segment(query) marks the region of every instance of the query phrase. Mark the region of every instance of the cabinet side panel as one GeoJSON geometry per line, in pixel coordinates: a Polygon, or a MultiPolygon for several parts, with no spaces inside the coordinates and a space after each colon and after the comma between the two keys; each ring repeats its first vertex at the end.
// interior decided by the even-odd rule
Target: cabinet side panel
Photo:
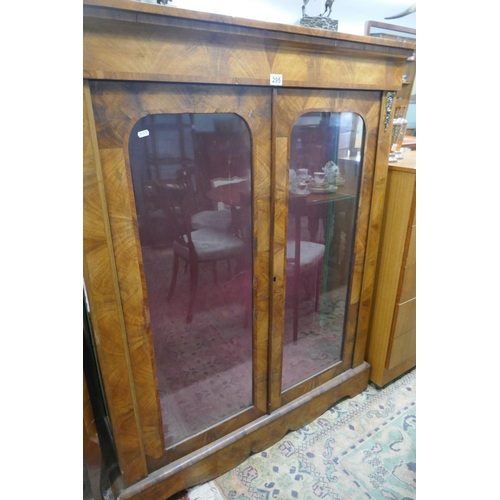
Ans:
{"type": "Polygon", "coordinates": [[[107,217],[107,206],[102,179],[89,89],[84,85],[84,122],[83,126],[84,138],[83,227],[84,275],[90,306],[90,314],[93,326],[97,353],[120,465],[125,483],[132,484],[147,475],[146,464],[142,447],[141,436],[137,412],[135,405],[124,323],[121,311],[121,307],[112,247],[111,234],[107,217]]]}

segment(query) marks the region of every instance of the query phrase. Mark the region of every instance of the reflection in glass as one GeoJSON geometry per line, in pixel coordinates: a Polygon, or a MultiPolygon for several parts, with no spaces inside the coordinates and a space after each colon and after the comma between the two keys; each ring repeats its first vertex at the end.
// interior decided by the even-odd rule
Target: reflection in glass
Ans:
{"type": "Polygon", "coordinates": [[[148,115],[137,122],[130,135],[129,153],[151,322],[166,445],[170,446],[221,421],[252,405],[252,312],[251,195],[250,187],[251,167],[251,140],[247,125],[239,116],[232,114],[184,114],[148,115]]]}
{"type": "Polygon", "coordinates": [[[299,118],[292,131],[290,156],[286,277],[285,322],[282,381],[282,391],[328,368],[341,361],[345,326],[348,292],[362,161],[363,143],[363,123],[359,115],[351,113],[308,113],[299,118]]]}

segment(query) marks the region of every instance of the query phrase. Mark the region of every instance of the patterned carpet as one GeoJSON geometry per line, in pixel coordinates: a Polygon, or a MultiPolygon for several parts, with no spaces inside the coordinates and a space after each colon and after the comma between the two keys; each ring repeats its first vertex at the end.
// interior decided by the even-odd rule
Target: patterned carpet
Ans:
{"type": "MultiPolygon", "coordinates": [[[[263,500],[280,499],[315,500],[319,499],[338,500],[416,500],[416,368],[382,389],[370,383],[366,391],[354,398],[345,400],[328,410],[309,425],[288,434],[273,446],[263,452],[253,455],[240,465],[215,480],[190,489],[186,497],[182,492],[175,499],[188,500],[263,500]]],[[[112,492],[108,488],[104,493],[105,500],[113,500],[112,492]]],[[[89,498],[89,486],[84,480],[84,499],[89,498]]]]}
{"type": "Polygon", "coordinates": [[[244,463],[216,479],[189,491],[189,500],[259,500],[284,499],[314,500],[321,499],[344,500],[372,499],[379,500],[411,500],[416,498],[416,368],[381,390],[370,383],[366,391],[352,399],[347,399],[330,409],[309,425],[286,435],[283,439],[267,450],[249,457],[244,463]]]}
{"type": "MultiPolygon", "coordinates": [[[[252,332],[249,321],[245,323],[244,297],[250,304],[252,288],[249,275],[240,274],[229,278],[225,262],[219,262],[219,284],[214,284],[210,267],[204,267],[200,273],[200,284],[193,321],[188,325],[185,318],[190,276],[182,271],[179,276],[176,293],[171,301],[166,301],[172,266],[172,250],[167,248],[155,250],[145,247],[143,251],[144,267],[147,285],[161,407],[164,418],[164,432],[167,445],[173,444],[252,405],[252,332]]],[[[299,342],[292,343],[292,310],[287,308],[285,316],[283,379],[284,387],[288,387],[332,365],[341,359],[342,333],[344,321],[346,286],[339,287],[321,295],[319,311],[314,312],[314,297],[304,296],[299,308],[299,342]]]]}
{"type": "MultiPolygon", "coordinates": [[[[302,429],[288,434],[278,443],[264,452],[249,457],[243,464],[215,480],[190,490],[189,500],[343,499],[347,500],[368,499],[410,500],[415,498],[415,395],[415,370],[381,390],[370,384],[367,390],[355,398],[345,400],[302,429]]],[[[181,294],[168,304],[165,300],[168,288],[171,262],[171,250],[166,250],[144,251],[145,273],[149,276],[148,289],[160,391],[160,399],[163,413],[178,416],[165,421],[165,436],[168,443],[174,437],[189,435],[206,425],[207,415],[216,420],[232,414],[251,402],[251,329],[244,325],[245,310],[240,301],[235,299],[248,289],[245,283],[224,279],[224,268],[220,269],[221,282],[214,286],[210,274],[204,276],[209,293],[200,293],[193,322],[187,326],[181,294]]],[[[335,326],[343,324],[345,288],[339,287],[321,297],[319,312],[315,313],[311,303],[304,299],[299,326],[299,344],[291,343],[291,328],[285,328],[284,359],[286,386],[310,371],[329,364],[340,356],[342,332],[335,326]]],[[[179,291],[188,289],[187,274],[181,273],[178,285],[179,291]]],[[[112,499],[111,492],[107,489],[105,499],[112,499]]],[[[286,324],[290,319],[290,311],[286,311],[286,324]]]]}

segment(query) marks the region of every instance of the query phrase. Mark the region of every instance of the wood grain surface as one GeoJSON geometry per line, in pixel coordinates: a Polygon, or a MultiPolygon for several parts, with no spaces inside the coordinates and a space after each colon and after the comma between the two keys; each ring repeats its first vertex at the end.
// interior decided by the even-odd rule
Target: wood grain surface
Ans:
{"type": "Polygon", "coordinates": [[[123,490],[117,500],[156,500],[167,497],[173,493],[189,487],[203,481],[207,481],[217,477],[240,463],[252,452],[257,453],[269,447],[283,437],[288,430],[295,430],[305,425],[323,413],[335,402],[347,396],[354,397],[366,388],[370,366],[366,362],[354,369],[350,369],[319,387],[272,413],[255,420],[251,425],[229,434],[224,438],[185,457],[153,473],[147,478],[123,490]]]}
{"type": "Polygon", "coordinates": [[[83,129],[84,137],[83,172],[83,188],[84,276],[90,306],[90,312],[99,362],[118,454],[125,483],[133,483],[148,474],[145,458],[136,397],[127,342],[123,313],[120,302],[115,259],[113,253],[113,246],[99,153],[94,125],[94,118],[88,85],[84,85],[84,96],[83,129]]]}
{"type": "Polygon", "coordinates": [[[99,363],[121,470],[126,487],[118,498],[162,499],[189,486],[211,479],[237,465],[251,452],[261,450],[278,440],[287,430],[303,426],[341,397],[355,395],[366,388],[369,366],[364,359],[387,177],[387,165],[391,128],[385,129],[387,92],[400,90],[405,59],[416,49],[413,44],[279,24],[259,22],[123,0],[83,0],[84,141],[84,273],[99,363]],[[253,408],[165,451],[148,303],[128,155],[128,137],[135,123],[149,113],[223,113],[237,113],[248,125],[252,138],[253,282],[253,408]],[[282,394],[281,382],[286,224],[290,132],[299,115],[311,111],[356,112],[365,122],[364,161],[356,228],[343,361],[320,375],[282,394]],[[270,73],[282,74],[284,87],[270,87],[270,73]]]}
{"type": "MultiPolygon", "coordinates": [[[[273,190],[273,218],[274,224],[272,262],[273,290],[273,299],[274,305],[271,317],[271,332],[275,337],[272,341],[273,349],[270,354],[273,375],[270,396],[275,408],[290,401],[348,368],[353,362],[354,345],[366,331],[359,328],[357,317],[353,316],[358,314],[361,297],[361,283],[364,272],[375,272],[366,268],[366,250],[372,200],[372,188],[375,166],[375,158],[378,151],[378,138],[381,115],[380,92],[335,91],[319,90],[313,92],[303,89],[278,89],[275,106],[276,110],[276,133],[275,186],[273,190]],[[282,394],[281,387],[281,372],[278,379],[277,366],[281,367],[284,315],[284,282],[285,262],[284,258],[286,237],[285,231],[287,226],[289,152],[288,141],[295,123],[300,116],[309,112],[329,112],[354,112],[362,117],[365,127],[365,142],[363,168],[358,205],[354,250],[354,263],[351,276],[349,302],[346,321],[347,325],[345,337],[342,362],[319,377],[312,378],[282,394]]],[[[366,288],[364,302],[369,301],[370,289],[366,288]]],[[[388,148],[388,140],[381,146],[388,148]]],[[[364,358],[356,361],[358,366],[364,358]]],[[[372,230],[372,238],[377,233],[372,230]]],[[[374,245],[372,251],[377,251],[374,245]]]]}
{"type": "Polygon", "coordinates": [[[124,325],[129,343],[132,368],[137,367],[134,377],[141,416],[144,443],[153,449],[145,451],[153,468],[208,444],[236,427],[246,424],[257,415],[267,411],[267,392],[269,288],[268,284],[270,217],[270,124],[271,96],[267,89],[236,87],[225,88],[177,84],[94,82],[92,86],[92,96],[99,149],[104,177],[115,259],[117,263],[117,284],[122,292],[122,302],[125,306],[124,325]],[[236,113],[244,119],[251,131],[254,163],[252,182],[253,186],[254,314],[253,330],[254,362],[253,400],[257,413],[252,409],[234,418],[232,424],[223,423],[164,452],[162,421],[158,401],[158,394],[141,252],[137,228],[137,220],[128,154],[128,138],[135,123],[147,113],[236,113]]]}
{"type": "Polygon", "coordinates": [[[83,0],[84,16],[89,17],[93,16],[117,20],[137,21],[164,24],[175,21],[180,22],[185,21],[186,25],[199,29],[206,29],[206,24],[210,23],[213,29],[218,29],[222,31],[237,30],[243,28],[252,28],[258,37],[267,36],[279,36],[279,34],[290,34],[299,35],[295,38],[310,44],[312,39],[318,40],[325,39],[337,40],[343,43],[349,42],[353,44],[360,43],[366,46],[380,47],[387,51],[398,47],[415,51],[415,44],[408,41],[395,41],[384,38],[368,37],[326,30],[320,30],[303,26],[260,21],[235,17],[226,15],[188,10],[176,7],[172,8],[146,3],[136,3],[132,4],[126,0],[83,0]]]}
{"type": "Polygon", "coordinates": [[[415,346],[416,264],[416,231],[415,218],[416,196],[416,151],[404,153],[406,159],[388,167],[387,195],[382,223],[382,231],[373,304],[373,312],[370,323],[366,358],[373,367],[369,378],[381,387],[416,364],[415,346]],[[406,337],[399,339],[396,343],[396,338],[408,333],[406,337]]]}
{"type": "Polygon", "coordinates": [[[299,87],[309,86],[313,81],[316,88],[335,88],[376,90],[398,90],[401,86],[404,60],[412,53],[408,45],[398,42],[388,43],[375,38],[341,34],[301,27],[278,25],[271,29],[266,23],[242,22],[238,24],[230,23],[231,17],[183,12],[178,9],[163,9],[152,5],[119,1],[91,2],[101,7],[87,7],[84,11],[84,47],[83,60],[84,78],[232,84],[270,86],[270,74],[282,74],[284,86],[299,87]],[[132,9],[142,12],[141,16],[133,13],[132,9]]]}

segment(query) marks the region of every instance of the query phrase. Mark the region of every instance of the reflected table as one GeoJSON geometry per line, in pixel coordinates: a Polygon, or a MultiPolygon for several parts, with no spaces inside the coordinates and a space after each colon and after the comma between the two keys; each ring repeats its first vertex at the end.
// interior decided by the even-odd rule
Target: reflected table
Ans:
{"type": "MultiPolygon", "coordinates": [[[[323,221],[324,241],[327,246],[327,252],[333,257],[343,282],[347,278],[348,266],[345,256],[350,255],[347,247],[341,256],[342,233],[344,233],[344,240],[349,248],[352,244],[352,237],[354,230],[354,218],[356,210],[356,190],[346,185],[339,187],[335,193],[310,193],[302,195],[289,192],[290,201],[305,197],[305,205],[302,215],[307,217],[307,227],[309,231],[311,241],[318,242],[319,237],[320,221],[323,221]],[[329,248],[331,244],[331,254],[329,248]]],[[[245,212],[246,208],[251,206],[251,184],[248,179],[237,183],[221,185],[210,190],[206,194],[209,199],[218,202],[222,202],[231,207],[233,218],[233,231],[237,231],[244,227],[249,229],[250,211],[245,212]]]]}
{"type": "Polygon", "coordinates": [[[336,213],[342,209],[345,211],[346,203],[352,203],[355,199],[355,195],[340,187],[335,193],[310,193],[306,195],[300,195],[293,193],[288,194],[293,199],[300,197],[306,197],[306,212],[304,213],[308,218],[308,228],[311,234],[311,241],[317,241],[317,235],[319,227],[319,221],[331,214],[334,209],[336,213]]]}
{"type": "Polygon", "coordinates": [[[349,267],[347,257],[350,253],[354,231],[354,218],[356,210],[356,196],[350,189],[340,186],[335,193],[310,193],[306,195],[298,195],[290,192],[289,206],[296,198],[305,197],[305,203],[301,216],[307,217],[307,228],[310,234],[310,242],[325,242],[325,254],[329,256],[331,266],[337,270],[340,282],[345,283],[347,279],[349,267]],[[322,222],[323,235],[320,234],[320,222],[322,222]],[[341,251],[343,241],[346,248],[341,251]]]}
{"type": "Polygon", "coordinates": [[[206,192],[206,196],[211,200],[217,202],[221,202],[231,207],[232,220],[232,224],[229,230],[233,233],[237,233],[241,235],[244,240],[250,238],[251,218],[251,185],[250,180],[244,180],[240,182],[219,185],[206,192]]]}
{"type": "Polygon", "coordinates": [[[217,202],[222,202],[232,207],[242,206],[250,203],[251,189],[251,185],[249,180],[245,180],[240,182],[225,184],[215,187],[208,191],[207,190],[206,196],[210,199],[217,202]]]}

